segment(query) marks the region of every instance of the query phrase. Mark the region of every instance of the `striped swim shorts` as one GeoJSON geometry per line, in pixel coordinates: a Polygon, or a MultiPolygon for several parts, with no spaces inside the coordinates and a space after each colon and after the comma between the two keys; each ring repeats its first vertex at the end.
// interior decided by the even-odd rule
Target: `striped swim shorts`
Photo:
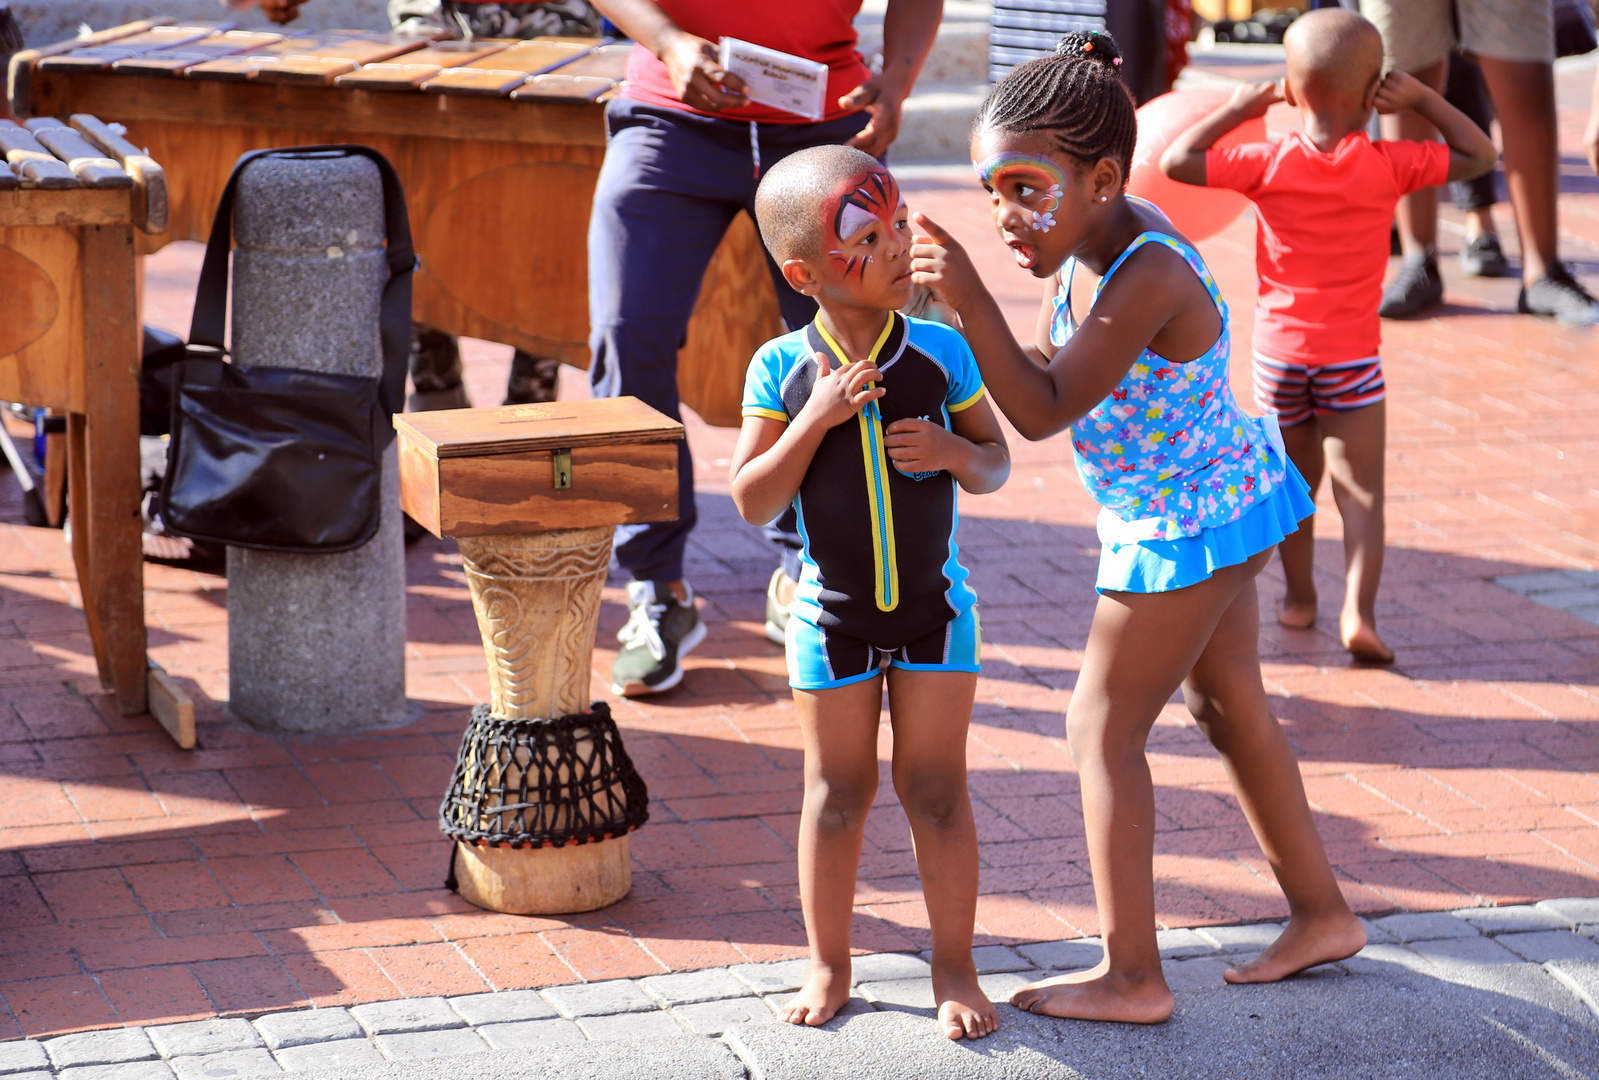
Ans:
{"type": "Polygon", "coordinates": [[[1303,423],[1313,415],[1325,415],[1357,409],[1382,401],[1387,394],[1380,356],[1313,367],[1274,360],[1255,353],[1253,367],[1254,398],[1261,411],[1277,414],[1282,427],[1303,423]]]}

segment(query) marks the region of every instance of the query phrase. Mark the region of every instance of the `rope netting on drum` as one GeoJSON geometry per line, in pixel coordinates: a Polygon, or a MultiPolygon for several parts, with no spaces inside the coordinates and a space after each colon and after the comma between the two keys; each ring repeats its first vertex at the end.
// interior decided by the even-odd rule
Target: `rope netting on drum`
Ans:
{"type": "Polygon", "coordinates": [[[440,830],[456,840],[516,848],[578,844],[622,836],[648,820],[648,790],[626,752],[607,704],[595,701],[589,711],[553,719],[506,719],[493,717],[487,705],[477,705],[465,732],[454,775],[440,810],[440,830]]]}

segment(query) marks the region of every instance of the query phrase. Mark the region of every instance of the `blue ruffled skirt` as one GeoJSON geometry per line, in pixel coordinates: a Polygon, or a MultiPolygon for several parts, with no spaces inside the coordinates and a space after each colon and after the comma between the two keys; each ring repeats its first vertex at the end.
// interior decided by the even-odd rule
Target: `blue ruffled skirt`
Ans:
{"type": "Polygon", "coordinates": [[[1204,529],[1197,535],[1170,540],[1146,540],[1123,544],[1103,543],[1095,590],[1143,593],[1174,591],[1207,580],[1217,569],[1241,563],[1274,546],[1299,529],[1299,523],[1316,510],[1309,486],[1294,465],[1284,457],[1285,480],[1268,496],[1232,523],[1204,529]]]}

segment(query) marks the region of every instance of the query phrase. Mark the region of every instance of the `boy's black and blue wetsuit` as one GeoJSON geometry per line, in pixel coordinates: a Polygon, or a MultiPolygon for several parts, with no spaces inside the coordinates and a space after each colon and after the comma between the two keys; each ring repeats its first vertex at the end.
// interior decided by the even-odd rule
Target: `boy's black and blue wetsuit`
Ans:
{"type": "MultiPolygon", "coordinates": [[[[960,333],[946,326],[892,313],[872,351],[886,394],[823,436],[794,500],[803,542],[802,571],[790,610],[787,651],[791,687],[814,690],[840,686],[870,678],[885,664],[913,670],[978,671],[979,635],[975,599],[956,549],[956,481],[947,471],[906,475],[892,465],[883,446],[884,428],[898,419],[921,419],[950,428],[952,415],[977,403],[985,392],[974,357],[960,333]]],[[[764,344],[748,367],[742,413],[789,422],[805,407],[816,379],[815,353],[826,354],[835,368],[850,362],[818,321],[764,344]]]]}

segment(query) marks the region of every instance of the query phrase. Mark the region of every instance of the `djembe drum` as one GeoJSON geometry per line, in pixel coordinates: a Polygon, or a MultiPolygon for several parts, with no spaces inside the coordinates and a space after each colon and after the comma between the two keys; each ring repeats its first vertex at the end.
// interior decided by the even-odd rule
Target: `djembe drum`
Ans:
{"type": "Polygon", "coordinates": [[[628,757],[605,702],[588,704],[592,650],[615,525],[672,519],[677,514],[677,455],[683,426],[630,397],[565,403],[440,411],[397,416],[402,506],[435,536],[455,538],[459,545],[487,658],[491,701],[474,709],[440,813],[441,830],[455,841],[451,881],[464,898],[481,907],[514,914],[555,914],[593,910],[623,898],[630,888],[629,833],[647,820],[647,790],[628,757]]]}

